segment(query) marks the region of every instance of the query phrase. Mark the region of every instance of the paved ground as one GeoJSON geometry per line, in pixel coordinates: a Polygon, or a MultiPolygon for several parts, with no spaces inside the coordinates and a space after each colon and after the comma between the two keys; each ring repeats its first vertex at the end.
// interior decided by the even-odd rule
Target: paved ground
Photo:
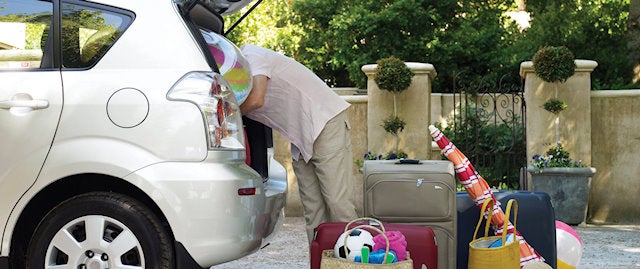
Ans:
{"type": "Polygon", "coordinates": [[[624,269],[631,268],[640,268],[640,225],[636,226],[602,226],[589,225],[585,226],[573,227],[581,238],[585,247],[580,264],[578,265],[577,269],[616,268],[624,269]]]}
{"type": "MultiPolygon", "coordinates": [[[[634,226],[603,226],[588,225],[574,227],[585,245],[581,261],[576,269],[640,269],[640,225],[634,226]]],[[[287,217],[285,222],[272,241],[270,245],[249,256],[235,261],[212,267],[214,269],[252,268],[271,269],[304,269],[309,268],[309,259],[305,233],[303,228],[304,220],[300,217],[287,217]]]]}

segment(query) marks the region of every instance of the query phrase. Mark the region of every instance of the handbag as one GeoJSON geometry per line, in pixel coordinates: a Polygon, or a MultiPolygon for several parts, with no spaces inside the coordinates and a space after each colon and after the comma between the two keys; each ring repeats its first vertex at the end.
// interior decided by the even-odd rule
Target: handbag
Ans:
{"type": "MultiPolygon", "coordinates": [[[[353,262],[346,259],[338,258],[334,257],[334,249],[326,249],[328,250],[323,250],[321,260],[321,269],[413,269],[413,263],[408,252],[407,252],[407,260],[392,263],[382,264],[360,263],[353,262]]],[[[345,225],[345,231],[346,233],[344,247],[346,248],[346,243],[350,233],[357,229],[366,229],[382,235],[386,241],[385,254],[386,256],[389,252],[389,241],[384,231],[385,231],[383,224],[379,220],[371,218],[359,218],[350,222],[345,225]],[[358,225],[350,229],[350,227],[353,223],[365,220],[369,220],[377,223],[380,228],[368,224],[358,225]]]]}
{"type": "Polygon", "coordinates": [[[468,269],[516,269],[520,268],[520,246],[518,238],[515,234],[511,234],[513,241],[507,242],[507,233],[510,215],[513,207],[514,209],[514,217],[513,224],[515,232],[517,215],[517,201],[513,199],[508,201],[505,216],[502,235],[492,236],[488,236],[495,201],[491,198],[487,198],[482,205],[480,218],[474,232],[473,240],[469,244],[469,250],[468,269]],[[486,211],[487,216],[484,235],[481,239],[476,237],[486,211]],[[491,207],[487,206],[491,203],[491,207]]]}

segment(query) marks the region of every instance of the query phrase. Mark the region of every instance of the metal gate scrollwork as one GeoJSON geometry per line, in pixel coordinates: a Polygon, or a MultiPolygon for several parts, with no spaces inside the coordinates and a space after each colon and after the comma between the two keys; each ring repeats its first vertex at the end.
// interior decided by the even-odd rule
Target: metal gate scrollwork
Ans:
{"type": "Polygon", "coordinates": [[[504,75],[497,83],[483,78],[476,82],[458,83],[454,75],[453,97],[454,115],[449,119],[446,127],[442,128],[445,134],[467,157],[471,163],[492,188],[501,189],[526,189],[526,124],[525,120],[526,105],[524,99],[524,89],[522,79],[513,80],[504,75]]]}

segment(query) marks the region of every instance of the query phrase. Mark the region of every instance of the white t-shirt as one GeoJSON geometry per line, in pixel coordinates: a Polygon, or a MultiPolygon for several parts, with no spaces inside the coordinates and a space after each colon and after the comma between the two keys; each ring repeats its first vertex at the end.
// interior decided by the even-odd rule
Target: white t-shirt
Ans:
{"type": "Polygon", "coordinates": [[[307,67],[291,58],[271,50],[248,44],[241,47],[242,52],[247,59],[253,76],[258,75],[264,75],[269,78],[265,95],[264,105],[260,108],[252,111],[245,116],[262,123],[278,131],[290,141],[292,145],[291,149],[293,159],[297,161],[300,155],[307,163],[313,154],[313,144],[328,121],[349,107],[349,103],[345,101],[340,97],[307,67]]]}

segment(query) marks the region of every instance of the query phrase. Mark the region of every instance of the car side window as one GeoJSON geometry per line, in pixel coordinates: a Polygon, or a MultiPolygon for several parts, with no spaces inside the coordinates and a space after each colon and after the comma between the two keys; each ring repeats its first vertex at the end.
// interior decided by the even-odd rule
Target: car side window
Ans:
{"type": "Polygon", "coordinates": [[[51,42],[47,42],[50,33],[53,9],[52,1],[26,0],[0,0],[0,71],[4,70],[29,69],[49,67],[51,63],[50,58],[44,55],[51,53],[49,47],[52,47],[51,42]]]}
{"type": "Polygon", "coordinates": [[[133,20],[132,15],[122,14],[112,10],[105,10],[92,7],[66,3],[62,3],[62,60],[64,68],[87,68],[92,66],[103,57],[133,20]]]}

